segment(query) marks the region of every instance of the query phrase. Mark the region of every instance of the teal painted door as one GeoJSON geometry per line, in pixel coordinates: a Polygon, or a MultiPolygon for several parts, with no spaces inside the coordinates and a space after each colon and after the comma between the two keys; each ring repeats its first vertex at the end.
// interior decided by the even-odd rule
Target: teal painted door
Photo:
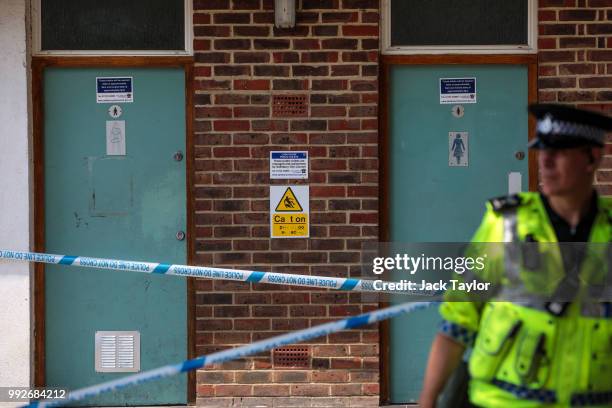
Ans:
{"type": "MultiPolygon", "coordinates": [[[[524,189],[528,187],[528,162],[515,157],[516,152],[527,152],[528,126],[527,108],[528,100],[528,75],[526,66],[478,65],[474,66],[394,66],[390,68],[389,93],[389,183],[390,212],[389,223],[390,241],[401,243],[430,242],[468,242],[481,220],[486,199],[508,193],[509,173],[520,172],[524,189]],[[471,78],[476,77],[477,104],[463,104],[463,117],[458,117],[452,114],[453,104],[440,104],[439,78],[471,78]],[[467,154],[468,166],[450,166],[457,158],[451,153],[459,150],[467,154]],[[450,139],[467,132],[466,152],[450,139]]],[[[435,309],[390,320],[390,400],[395,403],[415,402],[419,395],[429,348],[440,319],[435,309]]]]}
{"type": "MultiPolygon", "coordinates": [[[[153,68],[126,69],[49,68],[44,73],[44,134],[45,240],[46,250],[51,253],[174,263],[186,263],[186,241],[177,241],[176,232],[186,230],[186,160],[176,161],[173,156],[178,151],[185,152],[185,82],[183,69],[153,68]],[[108,110],[114,103],[96,103],[96,77],[133,77],[134,102],[118,104],[122,111],[121,116],[113,119],[108,110]],[[124,121],[125,155],[108,155],[107,144],[107,121],[124,121]]],[[[127,373],[96,373],[94,361],[94,338],[96,331],[140,331],[141,371],[183,360],[187,357],[186,279],[146,274],[48,265],[45,272],[46,316],[45,348],[47,385],[74,389],[121,377],[127,373]]],[[[135,405],[184,404],[186,400],[187,378],[178,376],[84,401],[84,405],[135,405]]],[[[113,126],[111,132],[114,138],[117,129],[113,126]]]]}

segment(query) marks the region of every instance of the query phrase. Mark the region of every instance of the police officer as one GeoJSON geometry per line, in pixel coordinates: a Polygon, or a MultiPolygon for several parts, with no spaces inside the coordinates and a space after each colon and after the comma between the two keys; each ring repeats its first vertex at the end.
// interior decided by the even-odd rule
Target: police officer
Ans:
{"type": "MultiPolygon", "coordinates": [[[[578,301],[570,302],[571,298],[550,298],[546,301],[534,301],[532,294],[522,293],[528,301],[522,301],[516,290],[509,297],[486,301],[453,302],[448,299],[439,308],[444,321],[432,345],[419,404],[421,408],[435,407],[437,399],[449,377],[460,363],[465,350],[469,347],[469,397],[472,404],[484,407],[566,407],[573,406],[612,407],[612,315],[609,302],[596,302],[596,307],[584,307],[578,301]]],[[[595,173],[602,159],[606,133],[612,130],[612,118],[562,105],[539,104],[530,106],[530,111],[537,119],[537,134],[530,147],[538,150],[540,193],[523,193],[491,200],[473,242],[529,242],[544,243],[570,241],[577,242],[605,243],[606,252],[612,236],[612,205],[598,195],[593,187],[595,173]]],[[[558,289],[565,289],[565,296],[577,293],[576,277],[590,267],[593,274],[602,273],[602,264],[595,265],[583,254],[577,262],[579,267],[572,268],[565,255],[555,271],[561,271],[560,279],[543,281],[544,286],[554,283],[558,289]]],[[[527,274],[508,263],[501,263],[504,276],[508,275],[528,286],[529,275],[538,280],[538,274],[527,274]]],[[[512,258],[512,251],[506,247],[502,257],[512,258]]]]}

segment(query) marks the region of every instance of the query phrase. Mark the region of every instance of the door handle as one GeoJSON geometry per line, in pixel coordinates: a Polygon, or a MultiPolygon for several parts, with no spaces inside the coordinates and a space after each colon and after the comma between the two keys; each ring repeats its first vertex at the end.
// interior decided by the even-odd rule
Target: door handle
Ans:
{"type": "Polygon", "coordinates": [[[183,231],[178,231],[176,234],[176,239],[180,241],[183,241],[185,238],[185,232],[183,231]]]}

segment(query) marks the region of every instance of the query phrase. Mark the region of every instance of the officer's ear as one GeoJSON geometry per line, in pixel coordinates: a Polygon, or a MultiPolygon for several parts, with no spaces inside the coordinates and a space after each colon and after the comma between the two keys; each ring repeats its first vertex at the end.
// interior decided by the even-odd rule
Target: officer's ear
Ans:
{"type": "Polygon", "coordinates": [[[586,149],[587,156],[588,154],[589,163],[592,168],[591,170],[595,171],[599,166],[602,160],[603,154],[603,148],[595,147],[590,147],[586,149]]]}

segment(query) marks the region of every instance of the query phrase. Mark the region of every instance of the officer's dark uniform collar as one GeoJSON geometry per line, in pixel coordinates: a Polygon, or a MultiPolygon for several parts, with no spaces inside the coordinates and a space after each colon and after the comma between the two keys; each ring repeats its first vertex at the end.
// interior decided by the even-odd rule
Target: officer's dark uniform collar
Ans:
{"type": "Polygon", "coordinates": [[[559,242],[588,242],[590,237],[590,233],[594,222],[598,212],[598,194],[594,190],[590,203],[588,211],[582,216],[578,224],[575,228],[572,228],[568,222],[553,210],[547,198],[544,194],[540,193],[542,201],[559,242]]]}

